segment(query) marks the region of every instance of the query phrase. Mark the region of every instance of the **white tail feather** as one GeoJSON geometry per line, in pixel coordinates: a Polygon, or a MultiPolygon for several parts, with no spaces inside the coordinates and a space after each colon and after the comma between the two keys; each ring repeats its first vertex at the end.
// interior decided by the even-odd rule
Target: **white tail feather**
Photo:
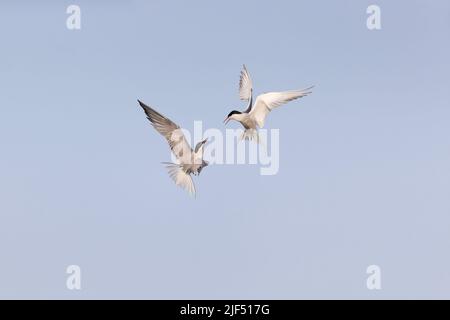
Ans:
{"type": "Polygon", "coordinates": [[[241,136],[241,140],[245,140],[254,141],[259,144],[260,142],[260,140],[258,132],[256,129],[246,129],[241,136]]]}

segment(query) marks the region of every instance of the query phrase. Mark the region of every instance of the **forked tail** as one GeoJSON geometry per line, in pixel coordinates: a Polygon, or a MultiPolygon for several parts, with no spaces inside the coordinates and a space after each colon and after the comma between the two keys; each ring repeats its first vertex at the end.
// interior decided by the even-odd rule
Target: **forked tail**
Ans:
{"type": "Polygon", "coordinates": [[[256,143],[260,143],[260,140],[258,132],[256,129],[246,129],[241,136],[241,140],[246,141],[244,140],[255,141],[256,143]]]}
{"type": "Polygon", "coordinates": [[[241,136],[241,141],[245,141],[246,140],[251,141],[255,141],[263,151],[267,153],[267,147],[264,141],[264,139],[261,139],[259,134],[257,130],[255,129],[246,129],[241,136]]]}

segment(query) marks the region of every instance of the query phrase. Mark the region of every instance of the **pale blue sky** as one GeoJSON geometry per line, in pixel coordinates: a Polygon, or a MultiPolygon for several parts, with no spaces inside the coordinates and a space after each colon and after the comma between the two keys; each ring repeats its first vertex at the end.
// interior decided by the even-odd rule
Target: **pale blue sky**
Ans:
{"type": "Polygon", "coordinates": [[[0,198],[0,298],[450,298],[450,143],[449,58],[450,4],[447,0],[423,1],[252,1],[73,1],[3,1],[0,5],[0,198]],[[274,112],[267,121],[267,128],[280,128],[280,173],[275,176],[260,176],[257,166],[209,166],[196,181],[198,196],[194,201],[174,185],[159,162],[170,160],[164,140],[149,126],[135,99],[142,99],[190,130],[195,120],[203,120],[204,126],[223,128],[222,120],[230,110],[242,105],[237,96],[238,75],[243,62],[249,67],[257,92],[290,89],[316,84],[313,95],[274,112]],[[366,6],[376,2],[382,9],[382,31],[369,31],[366,27],[366,6]],[[67,291],[65,268],[72,263],[82,268],[82,291],[67,291]],[[82,9],[82,30],[66,30],[66,7],[75,2],[82,9]],[[369,291],[366,287],[366,266],[378,264],[382,271],[382,291],[369,291]]]}

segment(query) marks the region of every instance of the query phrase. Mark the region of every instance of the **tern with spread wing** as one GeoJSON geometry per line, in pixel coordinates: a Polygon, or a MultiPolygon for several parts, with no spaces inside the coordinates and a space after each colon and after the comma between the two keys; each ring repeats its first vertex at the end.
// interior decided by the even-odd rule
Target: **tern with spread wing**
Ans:
{"type": "Polygon", "coordinates": [[[253,105],[253,84],[249,73],[245,65],[244,65],[240,75],[239,90],[239,95],[241,100],[248,101],[247,109],[243,112],[234,110],[229,113],[224,122],[227,123],[231,120],[239,121],[245,129],[242,139],[246,139],[251,140],[255,139],[259,142],[257,128],[263,128],[267,115],[274,109],[293,100],[303,97],[311,93],[312,87],[300,90],[295,90],[280,92],[271,92],[262,94],[257,97],[253,105]]]}
{"type": "Polygon", "coordinates": [[[188,191],[191,195],[195,195],[196,191],[191,175],[192,174],[199,175],[203,168],[207,166],[208,162],[203,159],[203,149],[207,139],[198,142],[194,150],[190,146],[185,137],[180,127],[169,119],[145,104],[138,99],[139,104],[143,109],[148,119],[156,130],[166,139],[173,153],[177,159],[177,163],[164,163],[172,180],[179,186],[188,191]]]}

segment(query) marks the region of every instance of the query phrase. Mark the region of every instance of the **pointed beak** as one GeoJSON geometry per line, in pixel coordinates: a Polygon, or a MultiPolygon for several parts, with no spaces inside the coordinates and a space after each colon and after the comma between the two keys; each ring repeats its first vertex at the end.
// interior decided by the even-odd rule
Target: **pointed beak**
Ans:
{"type": "Polygon", "coordinates": [[[225,125],[229,123],[228,122],[230,121],[230,119],[228,116],[226,119],[225,117],[224,123],[225,125]]]}
{"type": "Polygon", "coordinates": [[[202,143],[203,145],[207,143],[208,142],[208,138],[207,138],[203,140],[202,143]]]}

